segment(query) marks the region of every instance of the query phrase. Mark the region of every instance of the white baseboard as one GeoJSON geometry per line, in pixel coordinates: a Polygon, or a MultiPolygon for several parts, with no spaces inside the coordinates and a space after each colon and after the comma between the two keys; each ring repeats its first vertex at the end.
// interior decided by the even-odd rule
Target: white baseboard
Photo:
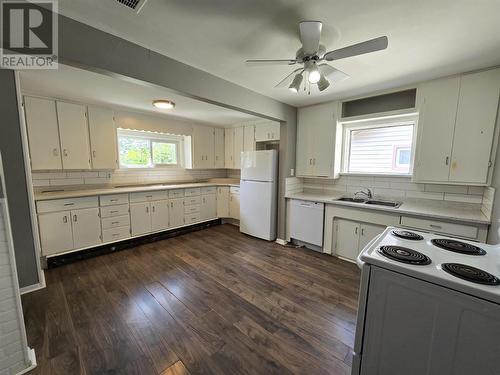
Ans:
{"type": "Polygon", "coordinates": [[[21,288],[20,289],[20,293],[21,295],[32,292],[42,289],[46,287],[44,280],[43,282],[31,285],[21,288]]]}
{"type": "Polygon", "coordinates": [[[28,347],[28,354],[30,366],[27,368],[17,373],[16,375],[22,375],[27,373],[37,367],[37,363],[36,359],[35,350],[31,348],[28,347]]]}
{"type": "Polygon", "coordinates": [[[289,243],[286,240],[277,238],[275,242],[280,245],[285,246],[289,243]]]}

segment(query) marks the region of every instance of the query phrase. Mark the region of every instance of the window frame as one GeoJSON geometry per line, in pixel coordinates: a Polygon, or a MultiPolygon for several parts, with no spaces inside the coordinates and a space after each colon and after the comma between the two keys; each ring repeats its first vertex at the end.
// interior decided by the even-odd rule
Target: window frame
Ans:
{"type": "Polygon", "coordinates": [[[342,141],[341,162],[340,175],[355,175],[378,176],[404,176],[408,177],[413,175],[414,160],[416,151],[418,118],[418,115],[414,113],[404,115],[352,121],[341,122],[342,130],[342,141]],[[408,173],[404,172],[400,173],[394,171],[389,173],[381,172],[349,172],[349,162],[351,147],[351,132],[357,130],[384,128],[400,126],[404,126],[406,125],[412,125],[413,127],[411,144],[409,146],[411,154],[410,155],[410,163],[408,173]]]}
{"type": "Polygon", "coordinates": [[[184,165],[184,136],[164,133],[117,128],[117,141],[118,155],[119,169],[126,170],[134,170],[157,169],[161,168],[166,169],[183,169],[184,165]],[[149,141],[150,159],[150,163],[146,166],[128,166],[123,164],[120,157],[120,137],[126,137],[145,140],[149,141]],[[161,143],[176,144],[176,156],[177,162],[176,164],[162,163],[154,163],[153,154],[153,143],[161,143]]]}

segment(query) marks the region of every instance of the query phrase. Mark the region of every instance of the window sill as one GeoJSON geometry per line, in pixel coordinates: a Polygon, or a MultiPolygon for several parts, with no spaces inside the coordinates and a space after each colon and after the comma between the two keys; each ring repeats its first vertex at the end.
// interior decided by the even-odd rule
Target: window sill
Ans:
{"type": "Polygon", "coordinates": [[[342,172],[338,174],[341,176],[364,177],[392,177],[407,178],[411,178],[413,174],[407,174],[387,173],[388,174],[380,173],[364,173],[346,172],[342,172]]]}

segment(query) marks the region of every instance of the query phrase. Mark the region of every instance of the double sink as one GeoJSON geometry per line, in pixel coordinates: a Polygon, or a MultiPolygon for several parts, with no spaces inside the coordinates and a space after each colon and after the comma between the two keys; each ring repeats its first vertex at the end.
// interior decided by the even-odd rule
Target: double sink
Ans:
{"type": "Polygon", "coordinates": [[[391,201],[379,200],[370,199],[366,200],[364,199],[345,197],[340,198],[335,200],[338,201],[348,202],[352,203],[363,204],[378,206],[381,206],[393,208],[397,208],[401,206],[402,202],[391,201]]]}

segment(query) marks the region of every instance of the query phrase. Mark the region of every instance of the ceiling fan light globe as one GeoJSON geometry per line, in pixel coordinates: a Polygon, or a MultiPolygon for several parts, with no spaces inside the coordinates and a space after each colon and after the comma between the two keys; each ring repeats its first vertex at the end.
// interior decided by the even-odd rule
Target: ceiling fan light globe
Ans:
{"type": "Polygon", "coordinates": [[[317,85],[320,92],[324,91],[326,89],[330,86],[330,82],[328,80],[325,76],[321,76],[321,78],[318,82],[317,85]]]}
{"type": "Polygon", "coordinates": [[[308,77],[309,82],[313,84],[315,84],[319,82],[321,78],[321,76],[320,72],[316,69],[317,70],[310,71],[308,77]]]}
{"type": "Polygon", "coordinates": [[[298,93],[299,90],[303,79],[303,77],[301,73],[298,73],[294,78],[292,82],[289,87],[290,91],[295,92],[293,93],[298,93]]]}

